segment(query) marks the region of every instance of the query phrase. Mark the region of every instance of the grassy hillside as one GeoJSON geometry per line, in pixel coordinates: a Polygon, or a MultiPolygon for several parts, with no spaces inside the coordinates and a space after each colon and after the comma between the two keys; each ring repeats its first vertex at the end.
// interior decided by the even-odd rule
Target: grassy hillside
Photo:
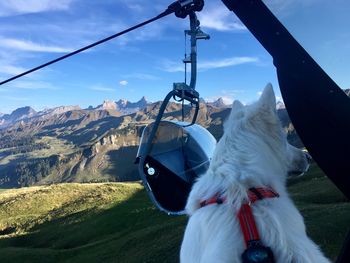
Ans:
{"type": "MultiPolygon", "coordinates": [[[[65,184],[25,188],[0,192],[0,262],[178,262],[179,247],[186,222],[186,217],[170,217],[157,211],[150,202],[142,186],[138,183],[107,183],[103,184],[65,184]]],[[[290,192],[304,216],[310,236],[314,239],[331,258],[335,257],[345,236],[350,218],[350,205],[345,199],[317,168],[315,166],[306,177],[290,180],[290,192]]]]}

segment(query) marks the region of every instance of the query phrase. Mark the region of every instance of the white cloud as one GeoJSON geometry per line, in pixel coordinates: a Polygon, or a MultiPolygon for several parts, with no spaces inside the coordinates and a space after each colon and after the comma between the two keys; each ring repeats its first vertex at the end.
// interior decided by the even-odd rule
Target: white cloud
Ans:
{"type": "Polygon", "coordinates": [[[17,101],[27,101],[30,99],[25,97],[9,96],[1,96],[0,98],[3,99],[17,101]]]}
{"type": "Polygon", "coordinates": [[[171,60],[166,59],[161,62],[162,65],[160,67],[161,70],[172,73],[175,72],[182,72],[184,71],[184,67],[182,63],[178,62],[171,61],[171,60]]]}
{"type": "Polygon", "coordinates": [[[43,52],[62,53],[69,52],[73,51],[71,49],[54,46],[43,45],[35,43],[31,41],[27,41],[15,39],[7,38],[0,38],[0,47],[6,48],[14,50],[28,51],[35,52],[43,52]]]}
{"type": "Polygon", "coordinates": [[[96,85],[91,87],[90,86],[90,90],[105,92],[112,92],[116,91],[115,89],[106,87],[100,85],[96,85]]]}
{"type": "MultiPolygon", "coordinates": [[[[249,63],[256,63],[260,60],[256,57],[231,57],[229,58],[220,59],[216,60],[212,60],[204,61],[200,63],[198,63],[198,70],[206,70],[218,68],[230,67],[249,63]]],[[[167,60],[164,60],[162,64],[162,70],[166,71],[167,72],[183,72],[184,70],[184,66],[178,62],[171,61],[167,60]]]]}
{"type": "Polygon", "coordinates": [[[288,15],[295,13],[296,9],[300,8],[302,9],[309,6],[316,4],[319,4],[320,0],[282,0],[284,1],[278,0],[262,0],[265,4],[278,18],[290,16],[288,15]]]}
{"type": "Polygon", "coordinates": [[[219,31],[240,31],[247,30],[245,26],[239,21],[235,15],[231,12],[222,4],[212,4],[207,6],[202,12],[197,15],[201,23],[201,27],[206,28],[213,29],[219,31]]]}
{"type": "Polygon", "coordinates": [[[234,89],[230,90],[232,89],[226,90],[228,89],[224,89],[220,91],[222,92],[220,93],[229,95],[233,96],[239,94],[245,93],[247,91],[243,89],[234,89]]]}
{"type": "Polygon", "coordinates": [[[17,75],[26,71],[26,69],[22,67],[19,67],[11,65],[0,65],[0,73],[6,74],[9,75],[17,75]]]}
{"type": "Polygon", "coordinates": [[[231,105],[232,104],[234,100],[238,99],[242,94],[246,93],[246,90],[242,89],[223,89],[220,91],[221,95],[212,96],[205,99],[205,100],[209,102],[213,102],[219,99],[220,98],[222,98],[224,103],[227,105],[231,105]]]}
{"type": "Polygon", "coordinates": [[[127,2],[124,4],[126,4],[128,8],[135,12],[141,13],[144,9],[144,4],[143,6],[141,2],[140,4],[127,2]]]}
{"type": "Polygon", "coordinates": [[[9,88],[23,89],[30,90],[37,90],[42,89],[52,90],[56,90],[60,89],[56,87],[55,86],[48,82],[42,81],[25,81],[17,80],[9,84],[9,88]]]}
{"type": "Polygon", "coordinates": [[[254,63],[259,61],[260,60],[256,57],[233,57],[224,59],[219,60],[207,61],[198,64],[198,69],[207,69],[220,68],[233,66],[250,63],[254,63]]]}
{"type": "Polygon", "coordinates": [[[51,11],[57,11],[68,10],[70,6],[73,1],[71,0],[61,0],[57,1],[47,0],[7,0],[0,2],[0,16],[8,16],[21,14],[32,13],[44,12],[51,11]]]}
{"type": "Polygon", "coordinates": [[[125,75],[125,78],[133,78],[143,80],[157,80],[161,78],[154,75],[143,73],[134,73],[132,74],[125,75]]]}
{"type": "Polygon", "coordinates": [[[128,81],[124,80],[122,80],[118,83],[123,86],[124,86],[128,85],[128,81]]]}

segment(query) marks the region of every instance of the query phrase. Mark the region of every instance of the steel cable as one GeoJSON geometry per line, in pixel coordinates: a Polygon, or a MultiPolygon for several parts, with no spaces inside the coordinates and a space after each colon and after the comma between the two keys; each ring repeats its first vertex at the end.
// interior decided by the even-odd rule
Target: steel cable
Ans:
{"type": "Polygon", "coordinates": [[[33,72],[50,65],[55,63],[72,56],[82,52],[86,50],[113,39],[130,32],[134,30],[164,17],[175,12],[175,10],[171,8],[169,8],[163,12],[155,17],[138,24],[118,33],[115,34],[93,43],[89,45],[72,52],[57,58],[41,65],[24,72],[5,80],[0,82],[0,85],[2,85],[9,82],[26,75],[33,72]]]}

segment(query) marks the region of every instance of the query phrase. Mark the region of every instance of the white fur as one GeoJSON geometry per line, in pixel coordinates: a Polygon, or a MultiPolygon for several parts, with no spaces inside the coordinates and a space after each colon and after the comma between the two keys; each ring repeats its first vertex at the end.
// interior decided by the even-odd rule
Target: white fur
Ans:
{"type": "Polygon", "coordinates": [[[286,188],[286,178],[289,170],[301,170],[306,169],[307,163],[305,156],[300,150],[288,144],[277,116],[275,106],[275,96],[271,84],[268,83],[259,101],[249,106],[243,106],[238,100],[233,103],[231,114],[224,126],[224,134],[217,146],[209,169],[194,185],[187,202],[186,210],[190,216],[181,247],[180,259],[181,263],[212,263],[216,262],[225,263],[241,263],[241,256],[245,249],[244,241],[236,215],[242,203],[247,200],[247,190],[251,187],[269,186],[279,193],[280,197],[258,201],[251,206],[263,244],[270,247],[273,251],[276,263],[325,263],[330,261],[323,256],[316,244],[307,237],[303,219],[289,197],[286,188]],[[215,204],[200,208],[200,202],[214,196],[217,193],[223,193],[227,199],[226,203],[219,205],[215,204]]]}

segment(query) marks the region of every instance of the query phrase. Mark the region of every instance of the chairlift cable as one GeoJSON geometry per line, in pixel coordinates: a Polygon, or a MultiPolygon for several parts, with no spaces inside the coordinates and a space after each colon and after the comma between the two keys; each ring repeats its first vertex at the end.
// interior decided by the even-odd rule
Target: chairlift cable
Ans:
{"type": "Polygon", "coordinates": [[[176,1],[168,7],[165,11],[154,17],[150,19],[129,28],[120,32],[88,45],[72,52],[57,58],[41,65],[24,72],[5,80],[0,82],[0,86],[4,84],[26,75],[48,66],[55,63],[77,54],[96,46],[113,39],[123,35],[132,31],[136,29],[144,26],[150,23],[160,19],[175,12],[176,13],[184,4],[181,3],[181,1],[176,1]]]}

